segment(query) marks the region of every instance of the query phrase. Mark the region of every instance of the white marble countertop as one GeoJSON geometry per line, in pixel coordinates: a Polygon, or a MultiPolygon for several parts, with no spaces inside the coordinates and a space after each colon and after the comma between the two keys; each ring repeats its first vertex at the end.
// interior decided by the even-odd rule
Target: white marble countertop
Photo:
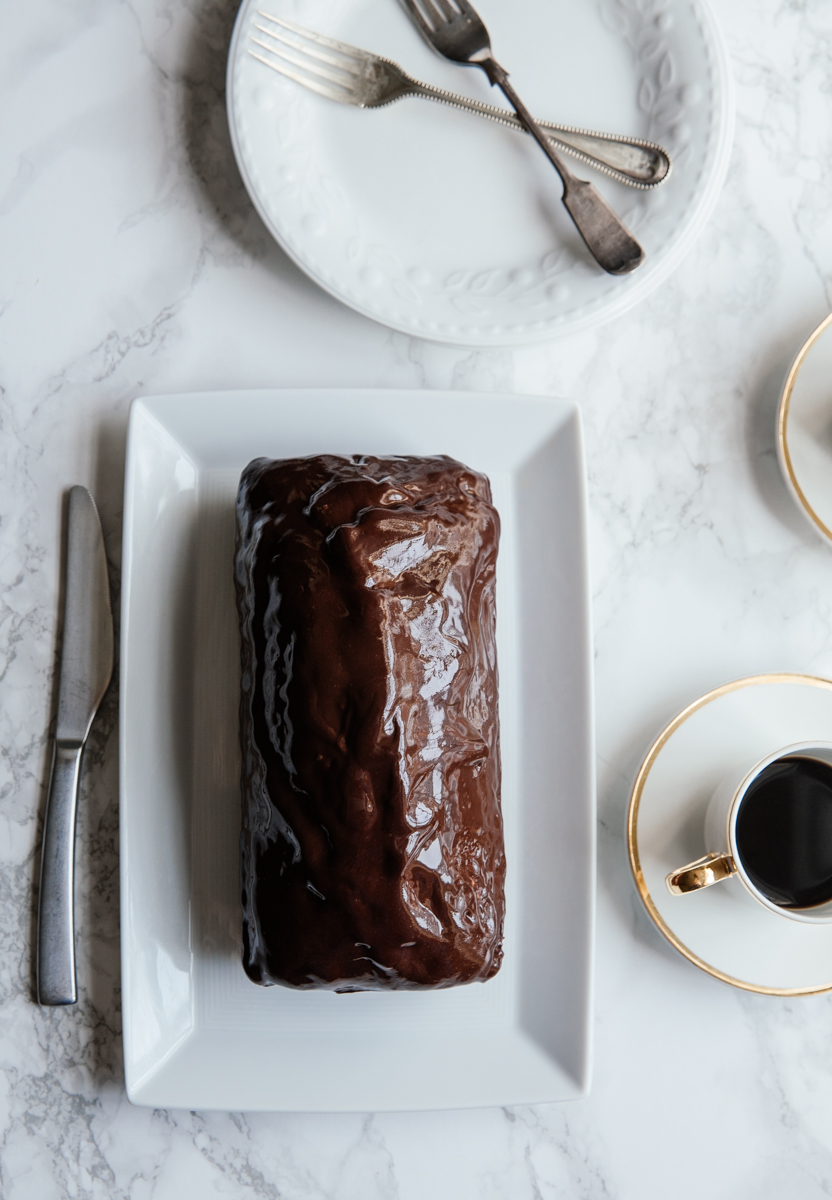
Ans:
{"type": "Polygon", "coordinates": [[[832,7],[824,0],[723,0],[719,8],[734,60],[738,105],[736,143],[725,192],[695,251],[647,303],[604,329],[531,349],[469,352],[409,340],[355,315],[319,291],[273,245],[252,209],[231,161],[221,90],[235,0],[53,1],[44,5],[5,5],[0,19],[3,98],[0,451],[0,946],[0,1193],[5,1200],[237,1198],[349,1200],[547,1200],[610,1196],[620,1200],[827,1197],[832,1189],[832,998],[778,999],[733,991],[676,956],[650,925],[631,884],[623,837],[624,810],[635,769],[656,729],[695,695],[732,677],[774,669],[832,674],[832,554],[796,513],[780,479],[774,453],[774,411],[782,373],[806,335],[832,306],[832,7]],[[45,1011],[31,1003],[32,893],[48,754],[62,494],[74,482],[90,485],[100,504],[115,579],[118,573],[124,440],[127,406],[135,394],[241,386],[382,385],[544,393],[574,399],[583,409],[588,449],[596,648],[600,831],[595,1070],[591,1097],[567,1106],[407,1116],[252,1116],[153,1111],[130,1107],[123,1090],[119,1028],[116,701],[111,691],[93,735],[81,820],[79,1006],[45,1011]]]}

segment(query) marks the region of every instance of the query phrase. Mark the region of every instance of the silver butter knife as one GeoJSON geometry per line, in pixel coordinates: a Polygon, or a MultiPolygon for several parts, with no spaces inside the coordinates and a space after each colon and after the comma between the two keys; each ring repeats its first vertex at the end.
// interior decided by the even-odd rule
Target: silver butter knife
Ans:
{"type": "Polygon", "coordinates": [[[69,495],[66,585],[56,733],[43,834],[38,915],[37,992],[40,1005],[67,1005],[77,1003],[75,960],[74,892],[75,824],[82,752],[95,714],[113,674],[113,626],[105,551],[98,513],[91,495],[84,487],[74,486],[69,495]]]}

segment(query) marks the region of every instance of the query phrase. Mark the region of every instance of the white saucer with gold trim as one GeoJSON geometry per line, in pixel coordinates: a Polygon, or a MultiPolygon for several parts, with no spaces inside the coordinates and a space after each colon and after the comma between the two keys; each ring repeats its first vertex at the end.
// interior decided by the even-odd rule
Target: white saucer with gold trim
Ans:
{"type": "Polygon", "coordinates": [[[778,458],[787,486],[807,519],[827,540],[832,541],[832,313],[813,332],[802,347],[790,369],[782,391],[778,414],[777,444],[778,458]]]}
{"type": "Polygon", "coordinates": [[[668,941],[695,965],[724,982],[752,991],[777,995],[802,995],[832,990],[832,925],[809,925],[787,919],[761,905],[753,905],[722,884],[685,895],[671,895],[664,882],[668,873],[704,854],[704,815],[713,792],[740,759],[758,760],[780,747],[813,740],[826,741],[832,739],[832,681],[801,674],[766,674],[733,681],[701,697],[676,716],[653,743],[636,777],[628,813],[628,849],[636,885],[651,918],[668,941]]]}

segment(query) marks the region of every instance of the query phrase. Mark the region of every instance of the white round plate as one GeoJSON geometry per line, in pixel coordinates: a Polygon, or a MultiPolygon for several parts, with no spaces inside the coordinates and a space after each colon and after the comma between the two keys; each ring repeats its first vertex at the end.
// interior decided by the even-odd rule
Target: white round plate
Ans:
{"type": "Polygon", "coordinates": [[[703,696],[678,715],[660,734],[644,759],[632,791],[628,817],[628,846],[635,883],[650,916],[673,946],[698,967],[729,984],[755,992],[780,995],[800,995],[832,990],[832,925],[811,925],[792,921],[718,884],[696,893],[673,897],[664,884],[668,872],[704,855],[704,814],[713,791],[739,761],[761,759],[779,747],[810,740],[827,740],[832,726],[832,681],[800,674],[769,674],[733,681],[703,696]]]}
{"type": "Polygon", "coordinates": [[[671,179],[655,192],[637,192],[576,164],[604,193],[645,247],[646,263],[630,277],[608,277],[591,259],[560,201],[561,183],[532,139],[471,115],[413,97],[370,111],[330,102],[272,71],[247,52],[258,8],[392,59],[414,76],[447,89],[501,104],[481,70],[451,64],[432,53],[398,0],[244,0],[235,27],[228,63],[228,112],[234,151],[248,192],[270,232],[299,266],[329,292],[361,313],[405,333],[455,345],[507,345],[536,341],[599,324],[629,309],[667,277],[688,250],[713,210],[727,167],[733,131],[733,92],[727,52],[706,0],[476,0],[495,49],[523,99],[538,116],[568,124],[645,137],[663,144],[674,158],[671,179]]]}
{"type": "Polygon", "coordinates": [[[827,540],[832,541],[832,313],[815,330],[801,349],[790,369],[782,392],[778,415],[778,458],[788,487],[807,519],[827,540]]]}

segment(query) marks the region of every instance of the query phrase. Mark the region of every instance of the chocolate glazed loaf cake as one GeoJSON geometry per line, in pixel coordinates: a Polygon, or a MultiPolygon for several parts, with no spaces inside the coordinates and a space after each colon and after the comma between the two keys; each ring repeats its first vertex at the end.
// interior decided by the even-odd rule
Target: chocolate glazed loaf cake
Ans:
{"type": "Polygon", "coordinates": [[[339,990],[444,987],[493,977],[501,963],[505,865],[501,812],[495,628],[495,568],[500,527],[487,479],[448,457],[349,458],[324,455],[278,461],[256,459],[243,471],[237,501],[236,583],[242,636],[241,738],[243,759],[242,899],[244,968],[256,983],[339,990]]]}

